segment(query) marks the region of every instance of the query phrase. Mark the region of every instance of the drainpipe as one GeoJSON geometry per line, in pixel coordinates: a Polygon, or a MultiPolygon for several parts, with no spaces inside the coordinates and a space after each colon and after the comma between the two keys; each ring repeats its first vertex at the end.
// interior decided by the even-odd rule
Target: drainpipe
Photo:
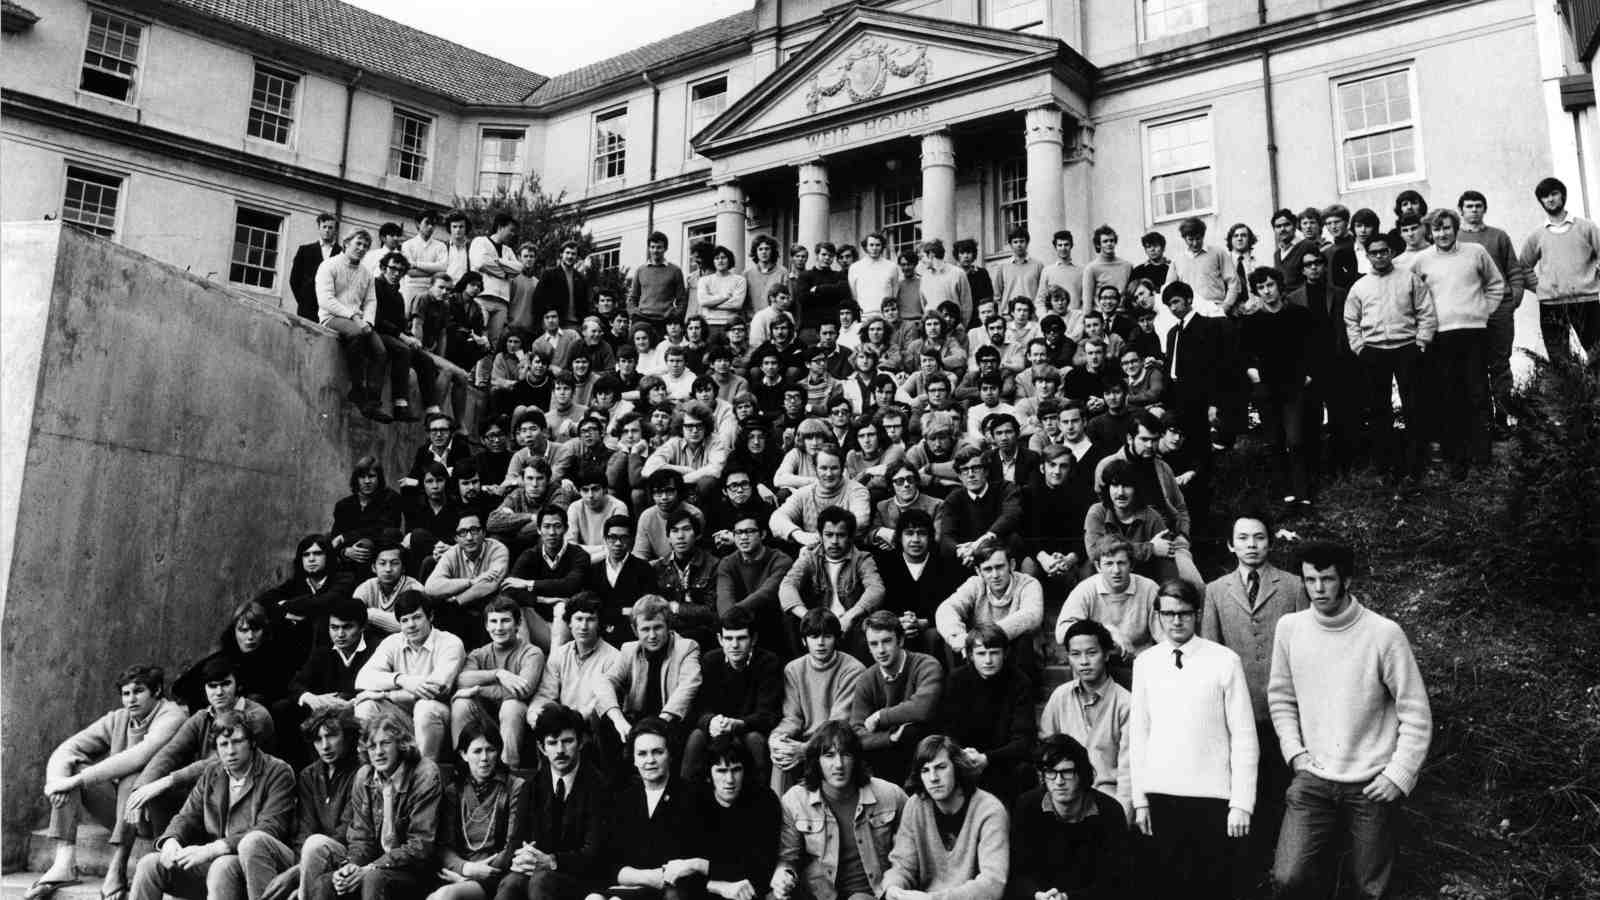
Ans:
{"type": "MultiPolygon", "coordinates": [[[[1267,146],[1270,204],[1270,209],[1275,210],[1280,206],[1279,190],[1278,147],[1276,141],[1275,114],[1273,87],[1271,71],[1271,52],[1264,44],[1261,54],[1261,65],[1267,146]]],[[[1258,25],[1265,26],[1268,20],[1266,0],[1257,0],[1258,25]]]]}
{"type": "Polygon", "coordinates": [[[338,176],[341,186],[335,197],[334,219],[343,227],[342,217],[344,202],[344,193],[342,184],[346,179],[353,112],[353,105],[357,87],[364,76],[364,71],[359,69],[347,83],[347,93],[341,144],[341,154],[338,169],[338,176]]]}
{"type": "MultiPolygon", "coordinates": [[[[647,69],[641,72],[641,77],[651,90],[651,122],[648,182],[652,186],[657,177],[658,162],[660,87],[650,76],[647,69]]],[[[647,205],[647,235],[655,230],[655,212],[656,202],[652,193],[647,205]]]]}

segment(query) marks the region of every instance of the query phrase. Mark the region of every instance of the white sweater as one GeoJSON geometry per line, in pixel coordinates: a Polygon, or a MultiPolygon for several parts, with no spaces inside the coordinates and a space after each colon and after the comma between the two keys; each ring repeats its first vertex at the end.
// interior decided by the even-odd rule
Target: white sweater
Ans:
{"type": "Polygon", "coordinates": [[[1273,660],[1267,695],[1270,714],[1286,761],[1306,751],[1315,761],[1314,774],[1334,782],[1363,784],[1381,773],[1408,795],[1414,788],[1432,738],[1431,710],[1423,681],[1407,637],[1397,624],[1354,601],[1344,613],[1330,619],[1311,609],[1281,617],[1275,631],[1273,660]]]}
{"type": "Polygon", "coordinates": [[[1134,662],[1132,714],[1130,718],[1131,785],[1134,808],[1149,807],[1149,793],[1228,800],[1230,807],[1252,813],[1255,796],[1259,750],[1251,703],[1241,661],[1233,650],[1196,636],[1181,646],[1183,669],[1175,667],[1174,645],[1166,640],[1140,654],[1134,662]]]}

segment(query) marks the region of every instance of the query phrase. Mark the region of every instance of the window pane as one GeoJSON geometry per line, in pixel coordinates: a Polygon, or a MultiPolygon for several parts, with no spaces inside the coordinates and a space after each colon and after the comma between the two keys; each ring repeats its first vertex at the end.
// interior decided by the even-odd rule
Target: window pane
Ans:
{"type": "Polygon", "coordinates": [[[131,100],[133,93],[142,27],[139,23],[118,17],[102,11],[93,11],[86,44],[80,81],[80,89],[122,101],[131,100]]]}
{"type": "Polygon", "coordinates": [[[602,181],[623,176],[625,170],[627,113],[626,108],[598,115],[595,119],[595,137],[592,181],[602,181]]]}
{"type": "Polygon", "coordinates": [[[920,182],[884,187],[880,192],[879,224],[887,245],[886,254],[891,257],[903,250],[914,250],[922,235],[920,213],[921,188],[920,182]]]}
{"type": "Polygon", "coordinates": [[[428,135],[432,120],[396,108],[392,124],[389,174],[413,181],[422,181],[426,172],[428,135]]]}
{"type": "Polygon", "coordinates": [[[122,182],[120,177],[72,166],[68,166],[61,220],[87,232],[109,238],[115,237],[116,216],[122,182]]]}
{"type": "Polygon", "coordinates": [[[492,195],[502,190],[511,192],[520,190],[524,172],[523,153],[525,132],[518,130],[486,130],[482,133],[479,158],[478,192],[482,195],[492,195]]]}
{"type": "Polygon", "coordinates": [[[1206,0],[1145,0],[1145,39],[1151,40],[1200,28],[1206,26],[1206,0]]]}
{"type": "Polygon", "coordinates": [[[283,144],[289,143],[293,120],[293,109],[298,80],[298,76],[259,66],[255,72],[247,130],[250,136],[283,144]]]}
{"type": "Polygon", "coordinates": [[[281,225],[283,220],[281,216],[241,208],[237,211],[234,244],[229,273],[229,281],[265,289],[272,289],[276,283],[281,225]]]}

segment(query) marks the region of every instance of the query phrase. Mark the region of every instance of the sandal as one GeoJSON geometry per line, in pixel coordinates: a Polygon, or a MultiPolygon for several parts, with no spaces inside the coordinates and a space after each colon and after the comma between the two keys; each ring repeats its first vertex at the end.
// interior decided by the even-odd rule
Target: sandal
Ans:
{"type": "Polygon", "coordinates": [[[73,878],[48,881],[42,878],[34,882],[23,895],[24,900],[40,900],[51,897],[58,890],[67,887],[81,884],[81,879],[73,878]]]}

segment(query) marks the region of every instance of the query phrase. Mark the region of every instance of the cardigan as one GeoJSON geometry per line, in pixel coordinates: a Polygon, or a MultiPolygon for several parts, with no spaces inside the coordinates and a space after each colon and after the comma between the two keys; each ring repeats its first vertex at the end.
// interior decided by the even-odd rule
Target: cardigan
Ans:
{"type": "Polygon", "coordinates": [[[911,798],[906,805],[890,856],[890,868],[883,878],[884,891],[899,889],[927,891],[931,900],[1001,900],[1010,870],[1009,840],[1010,820],[1004,805],[988,791],[976,790],[967,798],[965,815],[953,847],[946,849],[940,836],[936,818],[937,805],[924,793],[911,798]]]}

